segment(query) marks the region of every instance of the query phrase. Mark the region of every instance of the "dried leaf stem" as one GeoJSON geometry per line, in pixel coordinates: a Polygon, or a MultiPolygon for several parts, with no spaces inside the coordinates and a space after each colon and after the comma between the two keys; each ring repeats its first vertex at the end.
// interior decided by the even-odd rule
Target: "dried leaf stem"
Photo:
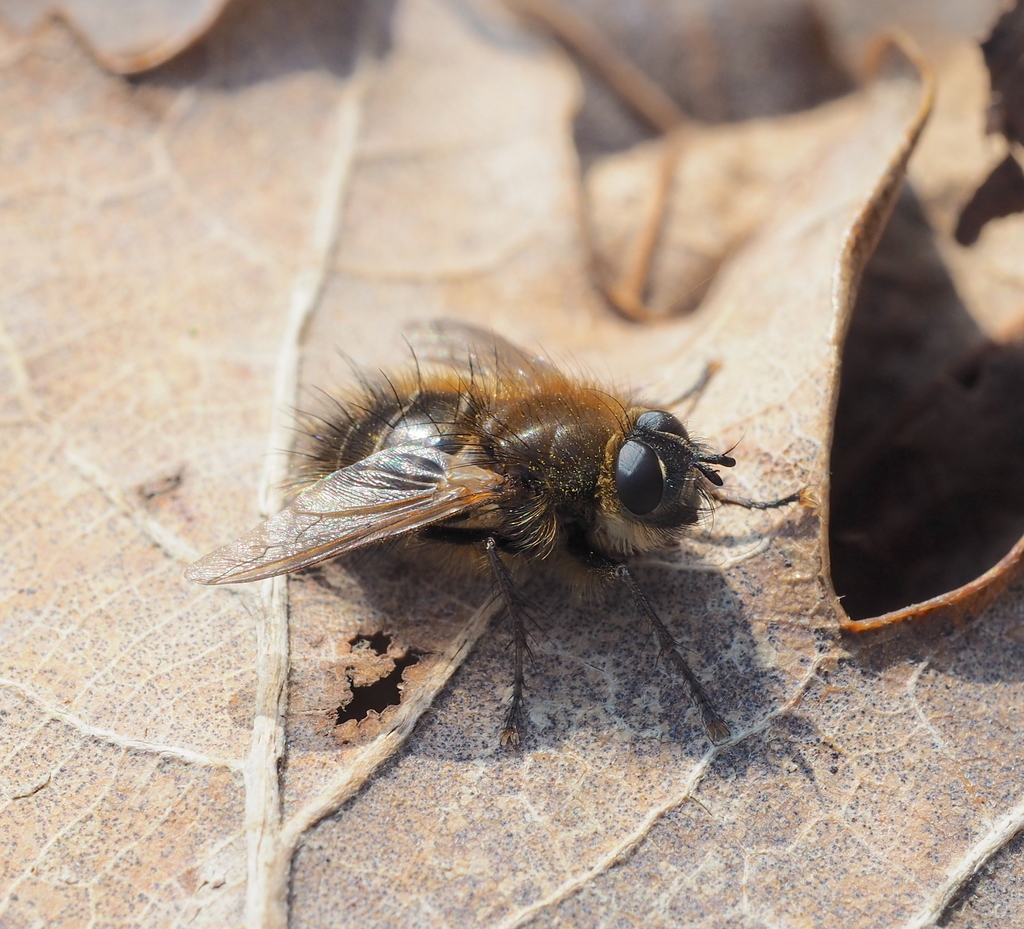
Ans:
{"type": "MultiPolygon", "coordinates": [[[[257,690],[250,752],[245,767],[245,829],[248,847],[246,921],[249,929],[283,929],[287,924],[287,871],[283,881],[276,865],[279,856],[281,824],[279,765],[284,750],[289,648],[287,577],[276,577],[262,583],[263,614],[257,624],[257,690]]],[[[291,300],[276,367],[272,419],[268,445],[271,453],[290,444],[288,413],[297,398],[301,338],[306,325],[320,298],[330,268],[356,152],[365,95],[374,66],[371,57],[363,55],[342,94],[336,114],[337,125],[329,166],[323,181],[310,244],[308,260],[299,271],[292,288],[291,300]]],[[[287,462],[281,455],[269,454],[263,474],[259,494],[261,511],[267,516],[281,507],[287,462]]]]}
{"type": "Polygon", "coordinates": [[[903,929],[927,929],[937,925],[970,882],[994,856],[1004,849],[1024,828],[1024,799],[1020,799],[1010,810],[996,821],[990,828],[947,873],[946,879],[938,888],[933,898],[908,922],[904,925],[903,929]]]}
{"type": "Polygon", "coordinates": [[[690,121],[669,95],[638,66],[618,50],[586,19],[560,0],[505,0],[508,6],[522,15],[538,22],[574,53],[629,106],[665,138],[661,151],[656,184],[648,203],[622,272],[616,279],[610,279],[593,248],[591,235],[585,235],[591,246],[593,271],[606,297],[615,309],[634,322],[646,322],[659,315],[644,303],[644,294],[664,222],[673,181],[680,158],[686,126],[690,121]]]}
{"type": "Polygon", "coordinates": [[[666,133],[685,123],[688,119],[670,96],[640,68],[614,47],[590,22],[561,0],[506,0],[506,4],[514,11],[539,23],[571,50],[632,108],[659,133],[666,133]]]}

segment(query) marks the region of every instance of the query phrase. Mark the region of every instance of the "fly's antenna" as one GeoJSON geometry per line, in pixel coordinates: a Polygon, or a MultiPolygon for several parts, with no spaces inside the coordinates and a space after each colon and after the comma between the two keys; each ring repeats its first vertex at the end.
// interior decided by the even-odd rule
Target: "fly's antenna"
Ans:
{"type": "MultiPolygon", "coordinates": [[[[735,467],[737,461],[727,453],[710,455],[697,455],[693,466],[699,470],[705,478],[718,487],[723,486],[723,480],[717,471],[713,469],[712,465],[730,468],[735,467]]],[[[727,451],[733,451],[734,446],[727,451]]]]}

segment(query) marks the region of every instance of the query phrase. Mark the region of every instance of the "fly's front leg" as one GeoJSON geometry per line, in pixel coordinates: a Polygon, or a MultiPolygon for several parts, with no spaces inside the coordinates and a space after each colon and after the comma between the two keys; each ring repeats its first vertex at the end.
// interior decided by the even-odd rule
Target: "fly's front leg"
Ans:
{"type": "Polygon", "coordinates": [[[801,500],[804,494],[803,490],[797,491],[787,496],[771,501],[757,501],[746,498],[734,497],[729,495],[718,489],[710,490],[711,496],[719,503],[739,506],[743,508],[765,510],[779,508],[801,500]]]}
{"type": "Polygon", "coordinates": [[[520,731],[523,719],[524,662],[530,652],[523,617],[526,601],[514,577],[500,557],[497,540],[490,536],[485,542],[485,550],[494,580],[508,619],[511,633],[514,667],[512,697],[505,719],[500,742],[502,746],[512,745],[517,746],[520,740],[520,731]]]}
{"type": "Polygon", "coordinates": [[[681,654],[678,644],[653,608],[625,565],[617,565],[614,569],[614,576],[625,583],[631,594],[638,610],[652,627],[658,639],[661,651],[686,681],[693,701],[700,714],[703,727],[713,743],[719,743],[728,739],[731,734],[729,727],[715,708],[709,696],[681,654]]]}

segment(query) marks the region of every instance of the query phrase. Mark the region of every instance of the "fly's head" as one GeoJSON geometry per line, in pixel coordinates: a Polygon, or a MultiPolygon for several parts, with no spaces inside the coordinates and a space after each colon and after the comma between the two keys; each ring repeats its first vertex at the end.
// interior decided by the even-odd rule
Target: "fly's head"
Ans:
{"type": "Polygon", "coordinates": [[[628,430],[614,436],[607,446],[599,496],[599,505],[593,536],[594,546],[609,556],[625,556],[639,554],[662,548],[679,538],[685,530],[697,524],[713,503],[707,482],[721,487],[722,480],[714,466],[733,467],[736,461],[726,455],[714,454],[691,438],[683,424],[672,414],[662,410],[639,409],[629,411],[628,430]]]}

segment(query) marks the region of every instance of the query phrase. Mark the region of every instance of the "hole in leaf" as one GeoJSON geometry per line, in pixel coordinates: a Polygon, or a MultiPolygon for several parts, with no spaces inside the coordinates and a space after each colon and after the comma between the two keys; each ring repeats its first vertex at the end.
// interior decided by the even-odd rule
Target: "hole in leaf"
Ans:
{"type": "MultiPolygon", "coordinates": [[[[401,692],[400,688],[405,670],[419,662],[421,655],[411,650],[404,655],[393,659],[394,667],[392,671],[370,684],[352,686],[352,698],[348,703],[338,707],[335,725],[341,725],[351,720],[359,721],[366,718],[371,710],[379,714],[391,706],[398,706],[401,701],[401,692]]],[[[369,636],[359,635],[352,642],[353,650],[361,647],[370,649],[378,655],[386,656],[393,638],[384,632],[376,632],[369,636]]]]}
{"type": "Polygon", "coordinates": [[[357,635],[352,641],[352,647],[357,648],[361,646],[365,646],[371,649],[377,654],[382,656],[387,654],[388,649],[393,641],[391,636],[382,631],[378,631],[369,636],[361,635],[357,635]]]}

